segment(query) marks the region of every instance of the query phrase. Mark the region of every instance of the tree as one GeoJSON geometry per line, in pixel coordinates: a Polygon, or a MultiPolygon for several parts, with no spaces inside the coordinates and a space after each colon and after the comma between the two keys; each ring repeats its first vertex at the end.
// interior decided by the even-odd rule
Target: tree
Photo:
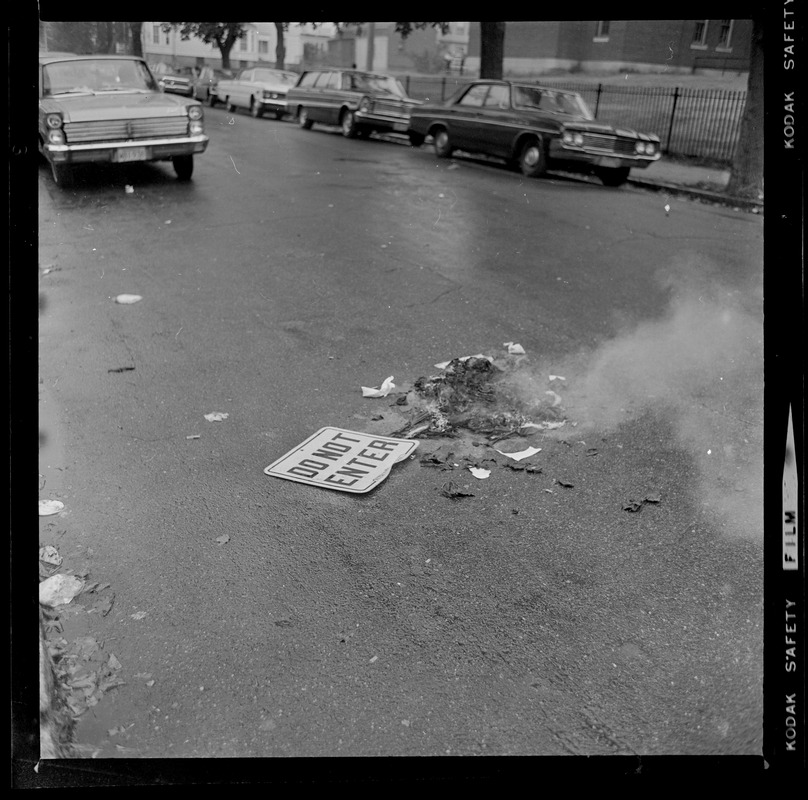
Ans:
{"type": "Polygon", "coordinates": [[[729,195],[757,199],[763,191],[763,155],[762,138],[764,121],[763,42],[763,26],[761,18],[753,17],[750,58],[750,64],[745,111],[741,121],[738,144],[732,166],[727,191],[729,195]]]}
{"type": "Polygon", "coordinates": [[[170,22],[163,25],[164,30],[178,27],[182,40],[188,40],[192,37],[198,38],[207,44],[215,44],[220,51],[223,69],[230,69],[230,53],[235,42],[239,39],[244,37],[246,30],[242,22],[170,22]]]}
{"type": "Polygon", "coordinates": [[[132,45],[132,50],[134,56],[143,57],[142,40],[142,22],[130,22],[128,23],[132,45]]]}
{"type": "Polygon", "coordinates": [[[501,80],[503,76],[504,45],[506,22],[480,22],[480,78],[494,79],[501,80]]]}
{"type": "Polygon", "coordinates": [[[281,22],[276,22],[274,23],[276,30],[276,57],[275,68],[281,70],[285,69],[285,42],[284,35],[286,30],[288,30],[289,23],[281,22]]]}

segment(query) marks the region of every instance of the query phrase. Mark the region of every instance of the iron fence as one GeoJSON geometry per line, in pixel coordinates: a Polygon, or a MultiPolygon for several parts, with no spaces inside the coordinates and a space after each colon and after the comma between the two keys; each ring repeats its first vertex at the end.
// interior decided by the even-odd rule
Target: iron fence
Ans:
{"type": "MultiPolygon", "coordinates": [[[[582,95],[598,120],[620,127],[628,127],[659,135],[664,155],[703,159],[722,164],[731,164],[735,152],[746,100],[746,91],[688,89],[684,88],[626,87],[563,81],[549,79],[533,82],[577,92],[582,95]]],[[[403,82],[409,96],[431,102],[442,101],[473,79],[447,75],[432,77],[404,76],[403,82]]]]}

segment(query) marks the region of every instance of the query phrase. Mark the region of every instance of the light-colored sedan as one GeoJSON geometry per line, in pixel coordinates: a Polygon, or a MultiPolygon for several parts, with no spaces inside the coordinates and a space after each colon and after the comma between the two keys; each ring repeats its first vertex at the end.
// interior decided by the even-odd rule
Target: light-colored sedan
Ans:
{"type": "Polygon", "coordinates": [[[219,102],[223,102],[229,111],[234,112],[240,107],[247,109],[254,117],[261,117],[266,112],[274,113],[278,120],[287,112],[286,96],[288,89],[297,82],[298,75],[293,72],[264,68],[249,68],[241,71],[234,80],[221,79],[216,86],[216,97],[219,102]]]}
{"type": "Polygon", "coordinates": [[[198,101],[161,92],[145,61],[138,57],[110,55],[46,55],[40,56],[39,95],[39,149],[50,165],[57,185],[69,185],[74,165],[85,163],[128,163],[142,161],[171,161],[179,180],[189,180],[192,174],[194,154],[205,152],[209,138],[204,134],[203,106],[198,101]]]}

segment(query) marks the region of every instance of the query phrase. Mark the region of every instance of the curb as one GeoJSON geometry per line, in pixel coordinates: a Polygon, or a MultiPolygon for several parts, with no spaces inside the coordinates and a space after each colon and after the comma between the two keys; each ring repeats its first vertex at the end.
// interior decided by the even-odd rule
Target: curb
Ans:
{"type": "Polygon", "coordinates": [[[627,183],[646,189],[657,191],[664,191],[674,195],[686,196],[706,202],[711,202],[756,213],[762,213],[764,206],[763,201],[749,199],[730,196],[722,193],[708,191],[670,183],[646,180],[638,178],[629,177],[627,183]]]}

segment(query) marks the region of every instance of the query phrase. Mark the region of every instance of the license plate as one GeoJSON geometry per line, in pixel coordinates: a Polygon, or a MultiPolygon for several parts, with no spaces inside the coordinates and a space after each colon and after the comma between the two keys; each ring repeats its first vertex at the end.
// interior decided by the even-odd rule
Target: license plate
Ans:
{"type": "Polygon", "coordinates": [[[621,166],[621,160],[614,158],[610,158],[602,158],[599,163],[599,166],[607,168],[617,168],[621,166]]]}
{"type": "Polygon", "coordinates": [[[139,161],[143,161],[147,159],[147,147],[133,147],[117,150],[115,152],[113,160],[117,163],[139,161]]]}
{"type": "Polygon", "coordinates": [[[394,123],[393,126],[393,130],[399,132],[403,132],[407,131],[408,127],[406,123],[394,123]]]}

